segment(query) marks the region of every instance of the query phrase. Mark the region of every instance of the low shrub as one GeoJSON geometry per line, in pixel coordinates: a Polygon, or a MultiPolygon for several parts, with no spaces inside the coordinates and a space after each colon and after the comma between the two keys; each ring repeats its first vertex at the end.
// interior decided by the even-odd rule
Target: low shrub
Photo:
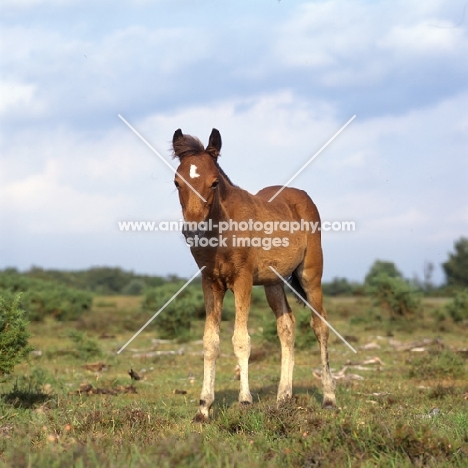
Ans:
{"type": "Polygon", "coordinates": [[[94,340],[90,338],[84,333],[75,330],[71,330],[68,335],[73,342],[75,347],[74,346],[73,354],[76,355],[84,360],[87,360],[91,358],[101,357],[103,354],[102,350],[99,344],[94,340]]]}
{"type": "Polygon", "coordinates": [[[20,296],[10,300],[0,296],[0,375],[11,373],[15,365],[26,359],[28,354],[32,349],[28,344],[29,333],[27,329],[28,322],[25,319],[25,313],[19,306],[20,296]]]}
{"type": "Polygon", "coordinates": [[[468,290],[463,290],[455,294],[454,299],[445,306],[445,309],[454,322],[458,323],[468,319],[468,290]]]}
{"type": "Polygon", "coordinates": [[[60,321],[71,320],[75,320],[87,311],[91,310],[92,300],[92,295],[88,292],[75,289],[53,282],[29,277],[15,273],[8,273],[2,272],[0,275],[0,293],[5,296],[10,297],[15,294],[22,293],[19,302],[19,306],[26,311],[28,319],[32,321],[41,321],[48,315],[60,321]]]}
{"type": "MultiPolygon", "coordinates": [[[[177,297],[171,301],[154,321],[155,326],[158,331],[161,338],[168,339],[177,339],[180,341],[186,341],[190,339],[191,335],[191,321],[205,317],[205,306],[202,292],[194,288],[189,286],[179,293],[177,297]]],[[[146,290],[142,304],[143,309],[152,313],[156,312],[162,308],[174,295],[184,283],[170,283],[168,284],[146,290]]]]}
{"type": "Polygon", "coordinates": [[[362,286],[356,283],[350,281],[345,278],[336,277],[331,281],[322,283],[322,288],[324,296],[330,296],[334,297],[339,296],[348,296],[359,295],[361,291],[362,286]]]}
{"type": "Polygon", "coordinates": [[[421,299],[420,294],[415,291],[408,282],[400,278],[381,274],[372,279],[367,289],[369,295],[374,299],[375,305],[386,311],[391,318],[397,318],[415,316],[421,309],[421,299]]]}
{"type": "Polygon", "coordinates": [[[122,289],[122,293],[125,295],[133,295],[137,296],[143,294],[145,287],[146,289],[146,282],[140,279],[133,279],[122,289]]]}

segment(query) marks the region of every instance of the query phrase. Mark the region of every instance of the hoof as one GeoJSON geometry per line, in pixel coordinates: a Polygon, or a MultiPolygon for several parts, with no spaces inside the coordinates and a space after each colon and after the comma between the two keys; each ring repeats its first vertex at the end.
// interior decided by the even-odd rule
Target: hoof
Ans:
{"type": "Polygon", "coordinates": [[[253,402],[247,401],[240,401],[240,405],[243,407],[247,407],[253,404],[251,403],[253,402]]]}
{"type": "Polygon", "coordinates": [[[322,406],[323,409],[331,410],[336,409],[336,404],[334,400],[328,399],[324,399],[322,406]]]}
{"type": "Polygon", "coordinates": [[[207,423],[209,420],[210,419],[201,413],[199,411],[195,416],[192,421],[192,423],[207,423]]]}

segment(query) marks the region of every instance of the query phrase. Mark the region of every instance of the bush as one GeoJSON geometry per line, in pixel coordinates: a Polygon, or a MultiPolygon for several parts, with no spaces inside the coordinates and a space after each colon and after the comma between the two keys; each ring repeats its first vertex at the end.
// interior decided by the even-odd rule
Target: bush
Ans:
{"type": "MultiPolygon", "coordinates": [[[[189,286],[182,291],[161,313],[155,320],[155,326],[158,331],[161,338],[168,339],[177,339],[180,341],[186,341],[190,339],[191,321],[197,318],[205,317],[205,306],[202,292],[197,289],[189,286]]],[[[183,284],[183,282],[179,283],[171,283],[158,287],[147,290],[144,296],[142,306],[147,311],[155,312],[159,310],[170,300],[183,284]]]]}
{"type": "Polygon", "coordinates": [[[402,278],[402,275],[393,262],[378,260],[376,260],[370,269],[368,273],[365,278],[365,283],[367,286],[371,285],[374,279],[383,275],[393,278],[402,278]]]}
{"type": "Polygon", "coordinates": [[[83,314],[91,309],[92,301],[92,295],[88,292],[82,291],[49,281],[32,278],[12,272],[8,273],[2,272],[0,275],[0,291],[4,296],[9,297],[20,292],[22,293],[19,304],[21,308],[27,311],[27,319],[34,321],[41,321],[47,316],[51,316],[58,320],[75,320],[83,314]]]}
{"type": "Polygon", "coordinates": [[[32,348],[28,346],[28,342],[29,334],[27,330],[27,322],[25,319],[25,313],[19,306],[19,294],[14,300],[8,300],[0,296],[0,375],[11,373],[15,365],[25,359],[32,348]]]}
{"type": "Polygon", "coordinates": [[[468,287],[468,238],[462,237],[454,243],[454,253],[450,253],[448,261],[442,264],[443,269],[446,276],[448,285],[460,287],[468,287]]]}
{"type": "Polygon", "coordinates": [[[81,272],[84,283],[87,287],[100,294],[117,294],[122,292],[123,288],[127,286],[134,276],[133,273],[124,271],[119,268],[97,267],[81,272]]]}
{"type": "Polygon", "coordinates": [[[142,280],[138,279],[133,279],[123,288],[122,293],[125,295],[141,295],[146,287],[146,283],[142,280]]]}
{"type": "Polygon", "coordinates": [[[391,318],[398,318],[412,316],[421,310],[421,296],[404,280],[397,277],[392,277],[382,274],[373,278],[367,289],[369,295],[374,298],[375,304],[389,313],[391,318]]]}
{"type": "Polygon", "coordinates": [[[101,357],[103,354],[100,346],[95,340],[91,339],[84,333],[73,330],[68,335],[75,345],[74,354],[78,355],[81,359],[87,360],[94,357],[101,357]]]}
{"type": "Polygon", "coordinates": [[[457,293],[452,301],[446,305],[445,309],[450,316],[454,322],[458,323],[468,319],[468,290],[464,290],[457,293]]]}
{"type": "Polygon", "coordinates": [[[43,320],[46,316],[50,316],[60,321],[76,320],[84,313],[91,310],[92,302],[92,297],[89,293],[57,285],[57,286],[49,287],[43,290],[34,290],[26,291],[22,303],[28,311],[30,320],[39,321],[43,320]]]}
{"type": "Polygon", "coordinates": [[[359,292],[360,285],[353,283],[349,282],[346,278],[340,278],[336,277],[330,282],[322,284],[323,295],[334,297],[337,296],[351,296],[359,292]]]}

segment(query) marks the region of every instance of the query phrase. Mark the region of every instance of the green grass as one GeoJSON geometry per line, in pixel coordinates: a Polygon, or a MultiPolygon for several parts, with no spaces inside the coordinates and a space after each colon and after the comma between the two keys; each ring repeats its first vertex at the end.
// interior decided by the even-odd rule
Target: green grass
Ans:
{"type": "MultiPolygon", "coordinates": [[[[451,350],[466,346],[467,329],[445,320],[443,332],[432,311],[441,305],[441,300],[424,300],[422,320],[409,329],[375,318],[370,300],[348,298],[326,299],[329,320],[344,336],[353,337],[353,346],[357,347],[373,341],[381,348],[354,354],[332,334],[329,351],[332,368],[339,370],[350,361],[359,362],[377,356],[385,363],[376,370],[348,370],[365,378],[361,381],[337,382],[337,411],[321,410],[321,386],[311,370],[320,367],[318,345],[311,335],[311,349],[297,349],[293,399],[277,408],[276,393],[280,368],[279,343],[264,340],[263,333],[264,319],[274,320],[273,314],[258,297],[251,312],[250,329],[253,347],[250,368],[250,382],[255,404],[247,409],[237,405],[238,381],[234,379],[236,364],[231,345],[232,321],[222,322],[221,355],[217,365],[216,396],[212,423],[203,425],[190,422],[197,409],[203,374],[202,346],[200,342],[154,344],[155,328],[150,326],[120,354],[115,353],[146,320],[140,308],[141,297],[113,297],[111,305],[103,307],[108,298],[96,298],[92,312],[77,322],[65,323],[50,320],[31,325],[31,346],[43,351],[42,356],[15,368],[15,374],[0,383],[0,466],[69,467],[292,467],[343,467],[468,466],[468,425],[466,359],[451,350]],[[86,345],[80,350],[69,331],[78,327],[87,339],[97,343],[102,354],[92,358],[107,363],[108,371],[94,372],[83,367],[87,362],[86,345]],[[145,378],[134,383],[138,394],[96,395],[76,392],[81,384],[90,383],[94,388],[113,389],[132,384],[128,373],[131,367],[145,378]],[[430,346],[425,352],[395,351],[391,339],[406,342],[437,337],[443,339],[444,349],[430,346]],[[183,354],[137,358],[133,356],[137,351],[147,351],[155,347],[156,351],[183,350],[183,354]],[[175,394],[173,390],[185,390],[187,394],[175,394]]],[[[192,322],[192,335],[202,339],[203,321],[192,322]]]]}

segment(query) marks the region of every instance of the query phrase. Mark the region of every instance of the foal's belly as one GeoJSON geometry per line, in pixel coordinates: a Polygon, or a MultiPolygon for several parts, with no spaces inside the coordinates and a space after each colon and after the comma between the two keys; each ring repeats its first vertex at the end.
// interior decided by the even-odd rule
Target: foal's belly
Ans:
{"type": "Polygon", "coordinates": [[[226,247],[214,248],[191,248],[192,253],[199,267],[206,267],[204,274],[220,280],[230,288],[235,282],[238,275],[252,274],[252,281],[254,285],[266,285],[281,282],[275,271],[285,279],[301,264],[304,259],[307,245],[307,234],[301,233],[274,232],[271,236],[259,236],[256,241],[253,236],[249,236],[248,241],[240,247],[239,238],[235,242],[231,237],[227,240],[226,247]]]}
{"type": "Polygon", "coordinates": [[[254,269],[253,280],[253,285],[265,285],[277,283],[279,279],[275,271],[285,279],[291,275],[293,271],[297,268],[304,259],[306,245],[298,239],[290,238],[288,246],[284,245],[266,250],[259,248],[256,249],[256,264],[254,269]]]}

